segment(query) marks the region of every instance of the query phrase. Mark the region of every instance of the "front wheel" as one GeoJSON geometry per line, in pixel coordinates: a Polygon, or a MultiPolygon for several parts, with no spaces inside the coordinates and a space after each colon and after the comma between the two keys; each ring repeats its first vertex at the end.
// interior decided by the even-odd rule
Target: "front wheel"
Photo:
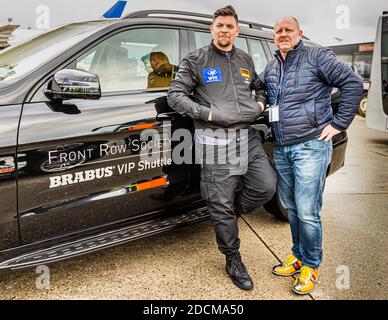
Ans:
{"type": "Polygon", "coordinates": [[[277,192],[276,192],[272,199],[268,202],[263,205],[264,209],[269,213],[273,215],[277,218],[281,220],[289,222],[288,221],[288,214],[287,210],[283,207],[281,203],[277,192]]]}
{"type": "Polygon", "coordinates": [[[367,96],[364,96],[361,100],[360,102],[358,111],[360,115],[364,117],[366,116],[367,108],[367,96]]]}

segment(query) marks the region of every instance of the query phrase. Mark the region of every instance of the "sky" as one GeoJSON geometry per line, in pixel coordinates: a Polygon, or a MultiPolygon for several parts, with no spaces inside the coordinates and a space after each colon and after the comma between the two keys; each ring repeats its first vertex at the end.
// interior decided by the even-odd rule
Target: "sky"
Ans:
{"type": "MultiPolygon", "coordinates": [[[[124,13],[148,9],[162,9],[181,10],[211,14],[217,9],[229,4],[234,6],[240,19],[270,25],[280,16],[293,16],[298,19],[305,35],[315,42],[324,45],[370,42],[374,41],[378,16],[384,11],[388,11],[388,0],[328,0],[324,1],[314,0],[231,0],[227,1],[217,0],[157,0],[139,1],[129,0],[124,13]]],[[[22,28],[43,29],[71,22],[100,18],[104,12],[114,4],[117,0],[11,0],[0,0],[0,25],[8,24],[7,18],[13,18],[13,23],[20,24],[22,28]]]]}

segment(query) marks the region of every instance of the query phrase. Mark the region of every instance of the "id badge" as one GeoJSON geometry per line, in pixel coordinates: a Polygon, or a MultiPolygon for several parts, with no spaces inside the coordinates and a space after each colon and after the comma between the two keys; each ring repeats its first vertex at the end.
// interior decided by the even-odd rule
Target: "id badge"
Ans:
{"type": "Polygon", "coordinates": [[[271,105],[269,108],[269,121],[272,122],[278,122],[279,120],[279,105],[271,105]]]}

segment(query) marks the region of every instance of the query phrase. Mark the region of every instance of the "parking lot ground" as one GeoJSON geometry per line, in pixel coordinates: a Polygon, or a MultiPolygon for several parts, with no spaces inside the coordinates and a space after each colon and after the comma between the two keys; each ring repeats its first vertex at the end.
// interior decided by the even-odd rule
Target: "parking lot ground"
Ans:
{"type": "Polygon", "coordinates": [[[214,233],[210,221],[206,221],[107,250],[70,260],[50,265],[50,283],[48,288],[37,289],[36,282],[39,276],[32,270],[9,273],[0,275],[0,299],[211,299],[388,299],[388,282],[384,275],[388,260],[388,135],[367,129],[363,118],[357,116],[349,131],[349,140],[345,167],[327,179],[322,212],[324,231],[324,259],[316,292],[300,298],[291,292],[292,279],[275,277],[271,273],[272,266],[291,251],[289,225],[265,213],[261,208],[239,220],[242,256],[256,287],[247,293],[235,287],[226,274],[224,267],[224,258],[216,249],[214,233]]]}

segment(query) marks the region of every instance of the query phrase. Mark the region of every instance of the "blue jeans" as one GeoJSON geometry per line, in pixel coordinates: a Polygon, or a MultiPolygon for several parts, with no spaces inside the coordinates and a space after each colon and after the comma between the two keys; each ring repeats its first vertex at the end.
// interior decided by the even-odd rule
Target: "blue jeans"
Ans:
{"type": "Polygon", "coordinates": [[[288,216],[291,229],[293,245],[292,250],[294,256],[301,260],[303,265],[313,268],[319,268],[322,260],[322,225],[320,216],[320,212],[322,205],[322,196],[324,183],[328,166],[330,164],[332,152],[332,141],[326,142],[322,140],[313,139],[302,143],[284,146],[275,146],[274,161],[275,159],[275,167],[278,179],[277,187],[281,203],[288,211],[288,216]]]}

